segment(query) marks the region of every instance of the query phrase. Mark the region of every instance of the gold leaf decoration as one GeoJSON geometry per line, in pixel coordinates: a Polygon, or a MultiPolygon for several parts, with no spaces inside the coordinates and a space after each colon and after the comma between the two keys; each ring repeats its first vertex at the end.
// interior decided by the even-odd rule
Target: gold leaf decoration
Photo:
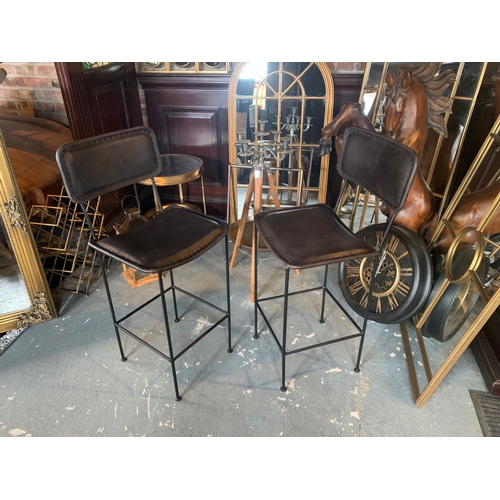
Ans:
{"type": "Polygon", "coordinates": [[[16,227],[20,229],[25,232],[27,231],[27,228],[21,213],[20,206],[18,200],[14,197],[4,204],[7,216],[9,220],[12,227],[16,227]]]}
{"type": "Polygon", "coordinates": [[[32,305],[27,312],[22,314],[19,318],[17,323],[19,328],[24,327],[37,323],[50,320],[52,319],[50,312],[46,295],[44,292],[37,292],[34,296],[34,300],[32,305]]]}

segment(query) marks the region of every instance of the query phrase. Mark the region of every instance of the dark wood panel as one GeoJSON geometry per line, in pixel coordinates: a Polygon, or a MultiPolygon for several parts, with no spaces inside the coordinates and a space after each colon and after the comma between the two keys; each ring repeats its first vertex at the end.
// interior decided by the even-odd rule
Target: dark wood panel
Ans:
{"type": "Polygon", "coordinates": [[[69,126],[75,139],[79,139],[143,124],[138,87],[135,71],[134,63],[119,63],[84,72],[81,63],[77,62],[66,63],[60,62],[54,64],[61,86],[63,98],[68,115],[69,126]],[[103,103],[106,98],[109,102],[103,103]]]}
{"type": "Polygon", "coordinates": [[[359,102],[359,98],[363,77],[363,73],[336,73],[332,75],[334,83],[334,116],[338,113],[343,106],[348,102],[359,102]]]}
{"type": "Polygon", "coordinates": [[[218,159],[222,157],[221,146],[221,133],[220,118],[221,112],[220,108],[199,107],[194,106],[189,109],[170,106],[161,106],[160,110],[163,124],[162,129],[163,133],[161,141],[166,151],[177,154],[190,154],[200,157],[204,163],[204,180],[207,185],[213,185],[222,186],[223,178],[221,174],[223,167],[218,159]]]}
{"type": "MultiPolygon", "coordinates": [[[[207,212],[212,215],[225,216],[227,212],[227,171],[229,159],[228,138],[228,90],[230,75],[197,75],[173,76],[145,75],[138,79],[144,90],[149,125],[156,133],[161,153],[182,154],[190,154],[200,157],[204,163],[204,178],[207,201],[207,212]]],[[[185,187],[186,201],[201,206],[201,186],[199,181],[194,181],[185,187]]],[[[163,188],[161,198],[170,201],[177,198],[177,189],[163,188]]]]}
{"type": "Polygon", "coordinates": [[[101,87],[89,89],[90,96],[89,101],[92,119],[94,125],[94,131],[100,134],[105,132],[130,128],[130,121],[128,116],[123,82],[119,81],[101,87]]]}
{"type": "Polygon", "coordinates": [[[89,109],[83,80],[80,75],[74,73],[70,65],[75,63],[60,63],[56,62],[54,63],[59,82],[71,132],[75,140],[92,136],[93,134],[92,122],[89,109]]]}

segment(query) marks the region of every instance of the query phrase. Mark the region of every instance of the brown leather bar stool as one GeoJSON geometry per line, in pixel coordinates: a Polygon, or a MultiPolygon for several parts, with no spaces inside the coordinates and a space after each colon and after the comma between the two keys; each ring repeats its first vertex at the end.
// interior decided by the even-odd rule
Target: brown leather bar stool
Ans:
{"type": "Polygon", "coordinates": [[[386,258],[386,243],[391,227],[398,212],[404,205],[413,179],[418,167],[418,160],[414,151],[393,140],[361,128],[350,127],[344,135],[344,144],[337,166],[340,175],[349,182],[360,185],[383,200],[393,212],[387,223],[384,233],[378,246],[374,247],[350,230],[337,215],[331,206],[320,204],[281,210],[261,212],[255,215],[254,246],[260,234],[271,251],[285,266],[285,281],[283,294],[259,298],[257,288],[257,265],[254,272],[255,292],[254,312],[255,328],[254,338],[258,338],[258,312],[263,317],[282,354],[282,391],[286,391],[285,378],[286,356],[292,354],[337,342],[360,337],[357,361],[354,370],[358,373],[367,323],[378,273],[386,258]],[[287,342],[288,296],[322,289],[322,299],[320,323],[324,323],[325,298],[327,293],[355,327],[358,333],[321,342],[297,349],[288,349],[287,342]],[[330,264],[349,261],[355,259],[366,261],[365,269],[372,270],[366,288],[366,309],[362,326],[357,323],[327,287],[328,269],[330,264]],[[304,269],[325,266],[323,285],[289,293],[289,277],[291,269],[304,269]],[[274,331],[261,305],[265,300],[284,299],[282,335],[281,343],[274,331]]]}
{"type": "MultiPolygon", "coordinates": [[[[160,172],[154,179],[156,186],[173,186],[178,185],[179,191],[180,202],[169,203],[162,205],[160,198],[155,195],[156,212],[160,210],[160,207],[165,208],[171,205],[182,206],[197,211],[201,210],[195,205],[184,202],[184,198],[183,185],[199,178],[201,182],[202,197],[203,203],[203,213],[206,214],[206,202],[203,175],[203,161],[198,157],[192,155],[178,154],[161,154],[162,167],[160,172]]],[[[140,182],[142,184],[151,185],[151,179],[146,179],[140,182]]],[[[148,212],[145,217],[147,218],[154,214],[148,212]]]]}
{"type": "Polygon", "coordinates": [[[154,178],[158,176],[163,168],[154,133],[151,129],[142,126],[76,141],[62,146],[56,151],[56,158],[68,194],[72,201],[80,205],[92,236],[89,246],[96,251],[101,264],[102,274],[122,361],[126,360],[120,336],[120,330],[171,363],[176,400],[181,400],[178,388],[175,361],[224,321],[228,321],[228,352],[232,352],[231,338],[230,293],[228,247],[228,223],[181,207],[169,207],[142,224],[122,233],[96,239],[91,220],[85,209],[85,203],[109,192],[148,179],[159,198],[154,178]],[[222,307],[190,293],[175,285],[173,277],[173,270],[196,259],[213,247],[224,239],[225,256],[226,308],[222,307]],[[117,320],[103,261],[103,254],[143,273],[157,274],[159,293],[121,318],[117,320]],[[186,295],[214,309],[221,316],[178,352],[174,353],[167,309],[166,293],[172,291],[174,322],[180,321],[177,308],[176,291],[186,295]],[[161,302],[168,352],[161,351],[124,326],[125,321],[159,298],[161,302]],[[170,275],[170,287],[164,288],[163,275],[168,271],[170,275]]]}

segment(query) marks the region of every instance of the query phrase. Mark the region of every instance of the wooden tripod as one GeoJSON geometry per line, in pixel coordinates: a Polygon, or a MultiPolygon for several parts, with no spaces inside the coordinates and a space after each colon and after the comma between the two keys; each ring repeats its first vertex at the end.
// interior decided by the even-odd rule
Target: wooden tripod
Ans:
{"type": "MultiPolygon", "coordinates": [[[[264,175],[267,176],[271,197],[277,210],[281,208],[276,187],[274,175],[266,169],[254,168],[249,176],[249,182],[247,190],[234,246],[232,257],[230,264],[230,269],[235,266],[238,251],[241,245],[243,234],[248,218],[248,214],[252,198],[254,199],[254,216],[261,211],[262,203],[262,192],[264,175]]],[[[255,292],[254,273],[256,261],[258,241],[252,240],[251,268],[250,287],[250,301],[253,302],[255,297],[255,292]]]]}

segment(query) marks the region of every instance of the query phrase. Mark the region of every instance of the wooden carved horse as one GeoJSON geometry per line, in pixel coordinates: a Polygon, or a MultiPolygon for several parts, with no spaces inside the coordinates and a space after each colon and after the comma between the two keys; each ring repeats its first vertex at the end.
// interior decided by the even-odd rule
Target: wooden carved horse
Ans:
{"type": "MultiPolygon", "coordinates": [[[[407,66],[397,67],[395,74],[389,70],[386,79],[383,128],[384,134],[413,149],[420,158],[427,136],[429,126],[446,136],[446,127],[441,114],[450,110],[452,103],[450,99],[441,95],[455,79],[453,72],[447,70],[435,76],[442,63],[425,63],[419,67],[407,66]]],[[[420,229],[431,221],[435,213],[435,199],[419,168],[414,179],[405,205],[396,218],[396,222],[406,226],[418,233],[420,229]]],[[[348,103],[334,120],[323,129],[320,144],[320,154],[326,150],[328,139],[348,121],[352,121],[355,126],[361,126],[373,129],[371,122],[365,115],[363,119],[359,114],[363,114],[360,104],[348,103]]],[[[384,205],[380,208],[384,215],[390,216],[390,209],[384,205]]],[[[337,137],[335,142],[337,151],[337,137]]]]}

